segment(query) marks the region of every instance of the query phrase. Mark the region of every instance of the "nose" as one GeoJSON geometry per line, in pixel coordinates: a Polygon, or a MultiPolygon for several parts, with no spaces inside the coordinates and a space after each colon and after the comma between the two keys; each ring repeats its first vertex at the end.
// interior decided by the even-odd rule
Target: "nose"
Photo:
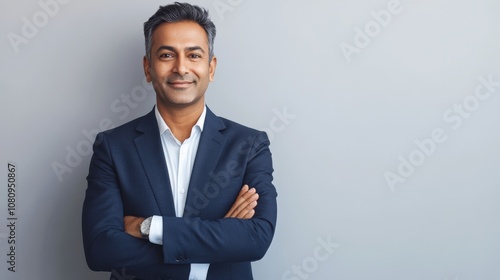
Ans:
{"type": "Polygon", "coordinates": [[[187,68],[187,63],[186,59],[182,57],[178,57],[175,62],[173,70],[173,72],[177,73],[180,75],[184,75],[189,73],[188,66],[187,68]]]}

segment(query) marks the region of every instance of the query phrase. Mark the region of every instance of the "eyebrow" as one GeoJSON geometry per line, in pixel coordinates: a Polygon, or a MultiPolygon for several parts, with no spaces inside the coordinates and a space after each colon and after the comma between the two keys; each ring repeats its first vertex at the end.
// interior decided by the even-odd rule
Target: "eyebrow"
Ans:
{"type": "MultiPolygon", "coordinates": [[[[178,51],[174,47],[166,45],[162,45],[157,49],[156,53],[160,52],[162,50],[167,50],[175,52],[178,51]]],[[[188,51],[194,51],[198,50],[204,53],[206,52],[199,46],[192,46],[190,47],[186,47],[185,50],[188,51]]]]}

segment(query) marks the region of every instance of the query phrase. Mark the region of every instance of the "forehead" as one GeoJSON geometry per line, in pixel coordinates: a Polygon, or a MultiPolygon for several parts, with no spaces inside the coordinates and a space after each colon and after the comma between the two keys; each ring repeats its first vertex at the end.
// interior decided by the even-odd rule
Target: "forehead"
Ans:
{"type": "Polygon", "coordinates": [[[158,26],[155,30],[152,35],[152,42],[153,48],[158,47],[163,45],[167,45],[181,48],[185,46],[199,46],[204,49],[208,49],[208,38],[205,30],[198,23],[191,21],[180,21],[182,22],[168,23],[163,23],[158,26]]]}

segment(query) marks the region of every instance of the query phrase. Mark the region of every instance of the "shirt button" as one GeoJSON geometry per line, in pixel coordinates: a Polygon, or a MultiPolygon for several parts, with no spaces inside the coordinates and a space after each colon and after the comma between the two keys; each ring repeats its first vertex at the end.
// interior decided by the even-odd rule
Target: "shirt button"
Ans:
{"type": "Polygon", "coordinates": [[[185,189],[180,189],[180,193],[183,194],[185,193],[185,189]]]}

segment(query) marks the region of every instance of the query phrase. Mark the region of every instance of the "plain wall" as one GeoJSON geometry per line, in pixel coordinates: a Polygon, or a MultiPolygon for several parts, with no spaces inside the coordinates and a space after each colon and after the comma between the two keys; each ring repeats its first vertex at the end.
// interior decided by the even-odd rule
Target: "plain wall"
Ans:
{"type": "MultiPolygon", "coordinates": [[[[278,225],[274,241],[264,259],[254,264],[255,279],[337,279],[432,280],[498,279],[500,254],[500,129],[500,2],[492,0],[377,1],[327,1],[201,0],[191,2],[209,8],[218,30],[215,47],[218,64],[215,81],[208,87],[207,104],[216,114],[267,132],[271,139],[279,207],[278,225]]],[[[144,51],[142,25],[165,1],[10,1],[0,3],[0,68],[1,119],[0,156],[0,253],[0,275],[2,279],[108,279],[110,273],[95,273],[87,268],[83,254],[80,219],[93,138],[97,131],[122,124],[150,111],[155,101],[154,92],[144,81],[142,62],[144,51]],[[16,273],[8,272],[7,165],[10,161],[16,164],[16,273]],[[43,3],[53,4],[44,10],[43,3]]]]}

